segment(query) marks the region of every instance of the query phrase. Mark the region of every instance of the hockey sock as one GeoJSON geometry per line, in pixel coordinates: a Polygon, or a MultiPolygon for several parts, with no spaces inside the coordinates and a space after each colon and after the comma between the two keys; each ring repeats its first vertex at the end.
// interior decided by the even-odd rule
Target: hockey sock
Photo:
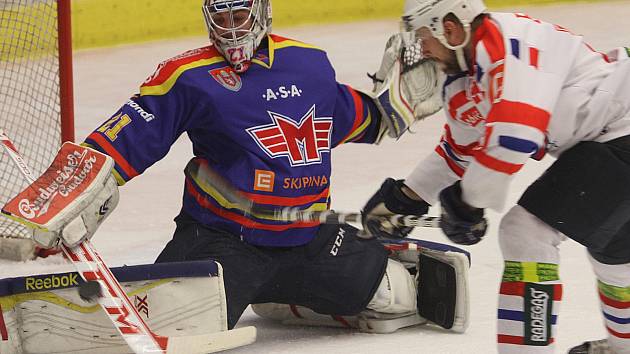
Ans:
{"type": "Polygon", "coordinates": [[[598,291],[605,325],[608,332],[608,341],[612,349],[618,354],[630,354],[630,264],[610,265],[603,264],[591,258],[594,270],[598,279],[598,291]]]}
{"type": "Polygon", "coordinates": [[[562,285],[559,280],[557,264],[529,262],[523,262],[505,261],[505,267],[500,288],[498,318],[498,348],[500,353],[524,352],[531,353],[553,353],[553,348],[555,329],[559,307],[562,296],[562,285]]]}

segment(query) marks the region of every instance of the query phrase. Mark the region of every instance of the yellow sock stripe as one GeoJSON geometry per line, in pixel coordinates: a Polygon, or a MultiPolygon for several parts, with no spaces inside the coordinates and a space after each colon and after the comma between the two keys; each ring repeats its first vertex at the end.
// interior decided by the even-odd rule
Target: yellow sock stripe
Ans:
{"type": "Polygon", "coordinates": [[[555,281],[559,280],[558,265],[549,263],[527,262],[523,262],[505,261],[503,277],[502,281],[507,282],[513,282],[517,281],[522,282],[542,282],[555,281]]]}
{"type": "Polygon", "coordinates": [[[618,287],[611,285],[606,284],[598,280],[598,287],[601,292],[608,298],[618,301],[625,302],[630,302],[630,287],[618,287]]]}

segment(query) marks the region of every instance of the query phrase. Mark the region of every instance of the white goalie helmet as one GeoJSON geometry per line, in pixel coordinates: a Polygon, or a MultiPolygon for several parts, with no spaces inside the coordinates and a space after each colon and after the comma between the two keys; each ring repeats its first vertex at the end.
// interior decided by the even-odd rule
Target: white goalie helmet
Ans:
{"type": "Polygon", "coordinates": [[[245,71],[249,68],[253,55],[262,41],[271,30],[272,19],[271,6],[271,0],[203,0],[203,12],[210,39],[218,50],[236,71],[240,73],[245,71]]]}
{"type": "Polygon", "coordinates": [[[471,24],[475,18],[486,10],[486,6],[482,0],[405,0],[404,10],[402,18],[404,30],[410,32],[414,32],[422,27],[426,27],[431,31],[432,35],[448,48],[456,51],[459,64],[462,70],[466,70],[467,66],[465,62],[462,49],[467,45],[470,40],[471,34],[471,24]],[[443,21],[446,16],[451,13],[456,16],[463,26],[466,34],[466,38],[461,44],[453,46],[448,43],[444,35],[444,30],[443,21]]]}

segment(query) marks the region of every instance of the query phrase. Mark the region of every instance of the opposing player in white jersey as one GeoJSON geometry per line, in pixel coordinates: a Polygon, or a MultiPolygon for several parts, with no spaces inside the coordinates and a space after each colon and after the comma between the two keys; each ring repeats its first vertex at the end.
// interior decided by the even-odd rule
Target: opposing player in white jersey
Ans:
{"type": "Polygon", "coordinates": [[[481,0],[406,0],[403,20],[405,27],[421,44],[423,58],[436,60],[447,75],[442,91],[446,121],[444,133],[434,153],[424,159],[404,181],[387,180],[364,208],[364,223],[373,231],[405,236],[409,229],[383,228],[374,216],[442,202],[442,230],[453,242],[469,245],[479,242],[487,231],[484,209],[503,210],[510,183],[526,162],[548,153],[557,159],[549,169],[526,190],[516,205],[510,208],[500,223],[499,240],[505,266],[500,288],[498,315],[498,348],[500,353],[553,353],[557,320],[562,295],[562,283],[559,277],[559,244],[569,237],[587,247],[596,277],[608,338],[573,348],[570,353],[630,353],[630,183],[630,62],[627,50],[617,50],[614,58],[595,51],[579,36],[562,27],[515,13],[489,13],[481,0]]]}

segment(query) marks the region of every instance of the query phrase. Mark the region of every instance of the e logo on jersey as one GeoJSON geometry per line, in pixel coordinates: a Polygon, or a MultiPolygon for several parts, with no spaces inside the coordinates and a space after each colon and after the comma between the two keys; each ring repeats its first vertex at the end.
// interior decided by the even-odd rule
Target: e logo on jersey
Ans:
{"type": "Polygon", "coordinates": [[[288,158],[291,166],[300,166],[314,164],[320,164],[322,161],[322,153],[328,153],[330,150],[330,144],[332,128],[332,117],[315,117],[315,106],[312,106],[309,110],[297,123],[290,118],[277,113],[267,111],[273,123],[266,125],[249,128],[247,131],[258,145],[269,157],[276,158],[284,156],[288,158]]]}
{"type": "Polygon", "coordinates": [[[227,89],[236,92],[240,90],[242,86],[242,82],[240,77],[230,66],[211,70],[209,72],[214,79],[220,84],[227,89]]]}

